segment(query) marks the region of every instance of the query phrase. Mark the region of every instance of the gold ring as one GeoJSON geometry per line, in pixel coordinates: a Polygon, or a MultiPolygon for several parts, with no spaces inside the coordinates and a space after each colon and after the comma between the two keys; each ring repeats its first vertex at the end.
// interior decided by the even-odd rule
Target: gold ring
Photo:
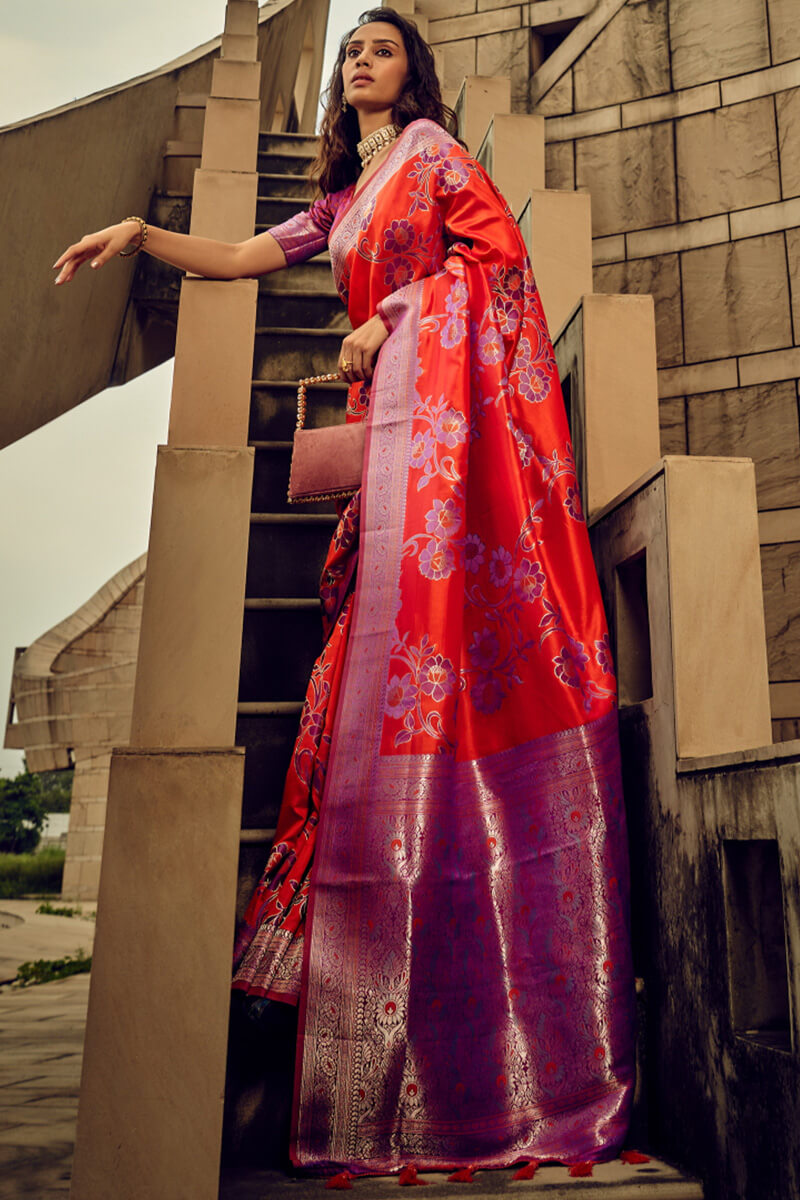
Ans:
{"type": "Polygon", "coordinates": [[[353,366],[353,360],[342,360],[340,365],[343,370],[347,370],[353,366]]]}

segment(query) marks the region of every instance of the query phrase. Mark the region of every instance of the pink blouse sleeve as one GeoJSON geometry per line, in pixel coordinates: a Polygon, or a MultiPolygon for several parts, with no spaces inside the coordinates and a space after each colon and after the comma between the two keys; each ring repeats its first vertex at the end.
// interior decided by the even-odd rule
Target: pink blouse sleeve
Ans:
{"type": "Polygon", "coordinates": [[[289,266],[304,261],[325,249],[328,241],[328,235],[337,211],[343,192],[339,191],[315,200],[308,209],[269,229],[269,233],[275,238],[284,253],[289,266]]]}

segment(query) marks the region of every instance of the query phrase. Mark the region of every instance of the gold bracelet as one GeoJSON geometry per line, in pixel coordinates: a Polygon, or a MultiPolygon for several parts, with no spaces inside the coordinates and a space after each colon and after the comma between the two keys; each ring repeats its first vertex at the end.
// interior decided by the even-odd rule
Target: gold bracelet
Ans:
{"type": "Polygon", "coordinates": [[[130,216],[123,219],[123,223],[129,221],[134,221],[138,223],[140,234],[140,242],[132,249],[124,249],[119,251],[119,257],[132,257],[140,251],[146,242],[148,234],[148,227],[145,221],[141,217],[135,216],[130,216]]]}

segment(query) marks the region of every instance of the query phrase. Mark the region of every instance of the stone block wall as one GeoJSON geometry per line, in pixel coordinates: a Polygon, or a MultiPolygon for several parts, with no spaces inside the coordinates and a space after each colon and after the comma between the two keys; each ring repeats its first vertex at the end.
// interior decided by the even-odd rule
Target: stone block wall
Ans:
{"type": "Polygon", "coordinates": [[[78,610],[43,635],[18,657],[13,671],[12,694],[15,721],[6,727],[6,744],[25,750],[29,768],[34,771],[59,769],[73,764],[74,772],[62,891],[64,898],[83,900],[97,899],[106,809],[111,748],[129,744],[134,681],[145,580],[145,555],[118,572],[78,610]]]}
{"type": "Polygon", "coordinates": [[[546,116],[546,184],[554,189],[589,189],[592,199],[595,292],[654,294],[657,325],[662,453],[749,456],[756,464],[774,739],[800,737],[800,425],[797,412],[800,369],[800,23],[796,0],[537,0],[519,6],[495,0],[417,0],[417,10],[426,16],[445,88],[455,88],[468,72],[511,75],[512,109],[546,116]],[[559,17],[567,36],[536,71],[535,34],[539,28],[554,29],[559,17]]]}

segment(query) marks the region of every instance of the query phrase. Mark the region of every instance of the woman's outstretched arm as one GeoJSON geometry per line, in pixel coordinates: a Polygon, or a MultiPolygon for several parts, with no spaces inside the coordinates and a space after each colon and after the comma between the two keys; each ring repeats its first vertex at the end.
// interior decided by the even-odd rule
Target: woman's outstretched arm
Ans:
{"type": "MultiPolygon", "coordinates": [[[[159,259],[188,272],[208,278],[229,280],[265,274],[285,267],[287,263],[284,251],[268,231],[239,243],[226,243],[213,239],[178,233],[149,225],[144,250],[159,259]]],[[[94,269],[98,269],[130,244],[139,242],[141,227],[134,221],[126,220],[84,237],[65,251],[54,263],[54,269],[59,268],[56,284],[69,283],[82,264],[88,261],[94,269]]]]}

